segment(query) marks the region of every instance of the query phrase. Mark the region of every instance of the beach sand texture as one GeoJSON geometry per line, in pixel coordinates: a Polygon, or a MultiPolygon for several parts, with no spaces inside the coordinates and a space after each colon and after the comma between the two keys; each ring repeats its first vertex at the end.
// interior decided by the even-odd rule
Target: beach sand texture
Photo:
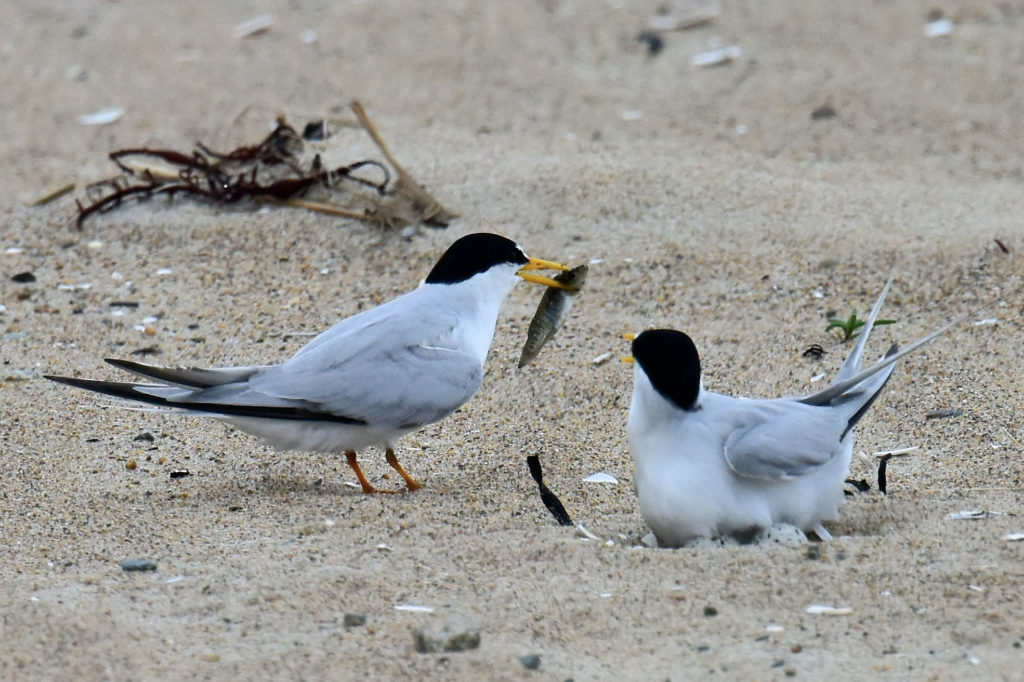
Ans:
{"type": "MultiPolygon", "coordinates": [[[[726,2],[709,25],[662,34],[658,53],[636,38],[664,4],[676,16],[697,6],[682,2],[142,2],[0,3],[0,83],[2,381],[0,390],[0,679],[550,679],[1021,679],[1023,544],[1004,537],[1022,531],[1022,259],[1024,244],[1024,2],[942,4],[953,32],[932,38],[924,32],[936,3],[726,2]],[[451,418],[402,439],[398,455],[426,487],[412,495],[364,496],[341,456],[274,451],[216,422],[120,409],[102,398],[45,381],[42,373],[123,379],[101,359],[120,356],[158,364],[211,366],[278,362],[335,321],[415,287],[448,243],[480,230],[507,233],[531,255],[590,267],[589,281],[559,335],[522,371],[515,367],[540,291],[519,285],[502,309],[482,391],[451,418]],[[858,431],[851,476],[873,480],[877,451],[918,446],[889,465],[889,492],[850,497],[817,557],[804,546],[671,551],[644,548],[625,428],[632,383],[623,333],[661,325],[686,330],[701,349],[708,389],[748,396],[799,395],[838,370],[849,346],[824,330],[829,311],[865,313],[890,274],[894,280],[871,358],[993,298],[999,304],[903,361],[858,431]],[[209,205],[184,198],[131,203],[75,228],[73,195],[34,208],[31,201],[70,181],[83,185],[112,174],[108,151],[142,145],[188,150],[199,139],[224,149],[263,137],[278,114],[298,125],[321,116],[345,116],[352,99],[362,101],[404,166],[459,218],[447,229],[392,229],[291,208],[209,205]],[[478,648],[440,654],[417,653],[413,631],[447,623],[480,631],[478,648]],[[527,471],[526,455],[540,455],[547,483],[577,521],[608,542],[589,541],[554,523],[527,471]],[[740,56],[718,67],[693,66],[694,57],[715,47],[739,46],[740,56]],[[236,38],[235,27],[261,13],[273,16],[266,32],[236,38]],[[124,113],[107,125],[81,125],[79,117],[115,107],[124,113]],[[124,572],[121,560],[155,559],[156,572],[124,572]],[[848,609],[846,616],[808,613],[812,604],[848,609]],[[962,510],[983,510],[983,519],[948,519],[962,510]],[[960,410],[955,418],[925,419],[935,409],[960,410]],[[618,484],[583,483],[601,470],[618,484]],[[826,351],[818,361],[802,354],[812,343],[826,351]],[[536,671],[520,661],[539,654],[536,671]]],[[[328,145],[339,163],[375,153],[368,140],[348,131],[328,145]]],[[[380,451],[360,456],[370,480],[396,486],[380,451]]]]}

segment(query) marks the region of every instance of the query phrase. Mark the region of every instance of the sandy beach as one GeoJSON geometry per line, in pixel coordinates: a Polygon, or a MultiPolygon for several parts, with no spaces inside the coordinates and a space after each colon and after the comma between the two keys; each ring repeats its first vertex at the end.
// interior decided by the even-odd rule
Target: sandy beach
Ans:
{"type": "MultiPolygon", "coordinates": [[[[637,39],[650,24],[702,8],[687,2],[218,2],[2,3],[0,206],[0,361],[0,678],[5,680],[362,679],[531,680],[1022,679],[1024,553],[1022,507],[1024,163],[1024,4],[1020,2],[721,3],[707,24],[637,39]],[[277,452],[217,422],[122,409],[107,399],[44,380],[43,374],[125,379],[102,359],[116,356],[175,367],[279,363],[339,319],[416,287],[451,241],[478,230],[514,237],[531,256],[590,266],[589,280],[564,327],[529,367],[515,367],[540,290],[520,284],[502,308],[481,391],[450,418],[401,439],[398,454],[425,488],[412,494],[363,496],[341,455],[277,452]],[[644,547],[625,427],[633,383],[622,333],[663,326],[686,330],[701,350],[706,388],[736,395],[774,397],[812,392],[837,371],[851,345],[825,329],[829,315],[865,314],[890,275],[895,280],[868,356],[908,343],[985,302],[995,305],[904,360],[857,432],[851,476],[874,482],[878,451],[917,447],[889,464],[887,489],[847,498],[830,542],[791,547],[670,550],[644,547]],[[189,151],[198,140],[226,149],[260,139],[281,115],[297,126],[323,117],[348,118],[352,99],[361,101],[404,166],[459,218],[445,229],[388,227],[286,207],[222,206],[183,197],[130,203],[75,226],[75,198],[114,170],[107,153],[139,145],[189,151]],[[555,524],[526,468],[527,455],[540,455],[547,484],[597,541],[555,524]],[[447,627],[479,634],[479,645],[464,652],[418,653],[413,632],[447,627]],[[703,52],[736,46],[731,62],[694,66],[703,52]],[[265,30],[238,37],[240,24],[267,14],[265,30]],[[80,117],[120,108],[110,123],[86,126],[80,117]],[[155,560],[156,571],[125,572],[125,559],[155,560]],[[33,201],[72,182],[75,191],[35,207],[33,201]],[[952,418],[928,419],[931,410],[956,410],[952,418]],[[618,483],[585,483],[596,471],[618,483]]],[[[376,152],[361,131],[344,127],[324,144],[326,158],[342,164],[376,152]]],[[[396,486],[380,451],[360,456],[370,480],[396,486]]]]}

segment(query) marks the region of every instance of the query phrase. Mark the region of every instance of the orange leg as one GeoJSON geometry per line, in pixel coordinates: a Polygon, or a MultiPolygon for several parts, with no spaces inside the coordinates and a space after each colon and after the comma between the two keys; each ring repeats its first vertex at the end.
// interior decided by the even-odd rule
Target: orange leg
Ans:
{"type": "Polygon", "coordinates": [[[345,452],[348,463],[354,472],[362,488],[363,493],[368,494],[378,493],[385,494],[391,494],[397,492],[395,491],[378,489],[371,484],[365,476],[358,464],[356,452],[351,450],[345,452]]]}
{"type": "Polygon", "coordinates": [[[391,448],[387,448],[386,453],[386,459],[388,463],[402,478],[405,482],[409,492],[414,492],[422,487],[402,466],[398,461],[394,452],[391,448]]]}

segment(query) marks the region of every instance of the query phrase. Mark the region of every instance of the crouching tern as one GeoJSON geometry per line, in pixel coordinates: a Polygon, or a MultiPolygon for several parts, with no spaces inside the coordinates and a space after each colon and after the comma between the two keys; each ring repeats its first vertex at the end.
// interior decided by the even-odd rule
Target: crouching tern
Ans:
{"type": "Polygon", "coordinates": [[[500,307],[519,279],[561,289],[565,285],[531,271],[549,269],[568,271],[568,266],[527,256],[514,241],[495,234],[477,233],[460,238],[445,251],[419,288],[386,303],[343,320],[319,335],[283,364],[212,369],[155,367],[124,360],[108,359],[108,363],[158,383],[128,383],[48,376],[53,381],[181,412],[218,418],[280,449],[344,453],[365,493],[390,492],[372,486],[358,464],[356,451],[374,445],[385,449],[387,462],[401,476],[410,492],[422,487],[399,463],[393,448],[398,437],[445,418],[469,400],[481,386],[485,358],[493,338],[500,307]]]}
{"type": "Polygon", "coordinates": [[[853,451],[853,429],[879,395],[897,361],[976,312],[969,313],[899,351],[894,345],[879,362],[863,370],[860,359],[891,282],[883,288],[852,350],[833,383],[822,391],[804,397],[771,399],[738,398],[710,392],[703,387],[698,352],[691,338],[678,330],[654,329],[631,336],[634,365],[634,388],[628,421],[628,437],[635,468],[634,481],[643,517],[662,545],[679,546],[699,537],[734,537],[748,540],[758,530],[783,522],[817,534],[823,540],[832,539],[822,522],[836,519],[853,451]]]}

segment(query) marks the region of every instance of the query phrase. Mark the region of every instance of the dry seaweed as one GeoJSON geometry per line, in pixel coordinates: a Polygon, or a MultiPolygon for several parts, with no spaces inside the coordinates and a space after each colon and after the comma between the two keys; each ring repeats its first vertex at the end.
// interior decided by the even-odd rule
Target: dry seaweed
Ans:
{"type": "Polygon", "coordinates": [[[271,133],[259,143],[220,153],[199,142],[191,153],[144,147],[118,150],[108,155],[121,171],[119,175],[94,183],[87,188],[85,201],[77,200],[76,224],[79,228],[89,216],[110,211],[130,199],[140,200],[159,195],[171,197],[183,195],[219,204],[232,204],[248,200],[255,203],[272,202],[396,227],[421,223],[436,227],[446,227],[457,215],[443,207],[397,162],[361,105],[354,101],[351,106],[359,122],[383,155],[386,162],[365,159],[333,168],[324,168],[319,152],[304,163],[305,143],[297,131],[280,118],[271,133]]]}

